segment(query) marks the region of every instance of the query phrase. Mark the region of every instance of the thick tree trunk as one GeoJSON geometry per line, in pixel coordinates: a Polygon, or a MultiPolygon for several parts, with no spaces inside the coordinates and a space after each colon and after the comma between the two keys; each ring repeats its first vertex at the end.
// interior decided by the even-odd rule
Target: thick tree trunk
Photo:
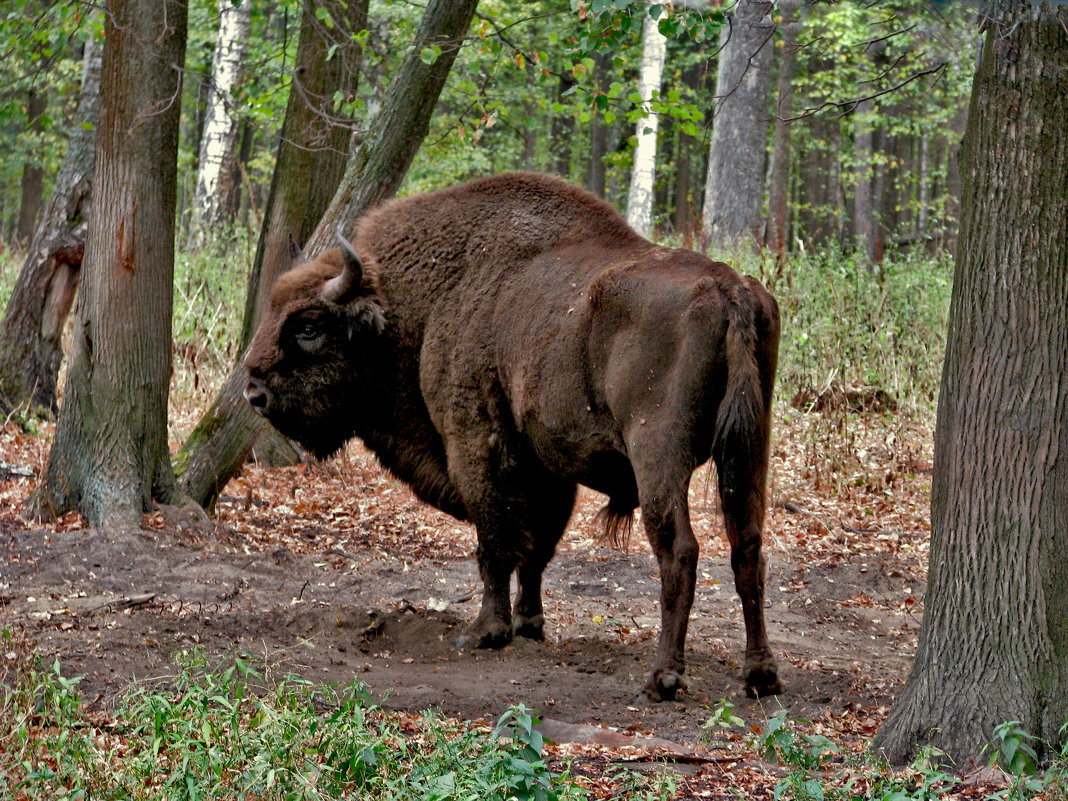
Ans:
{"type": "Polygon", "coordinates": [[[53,414],[57,411],[57,377],[62,355],[62,332],[73,302],[79,279],[85,241],[86,221],[95,157],[96,128],[99,115],[102,48],[90,38],[85,47],[81,93],[72,134],[46,210],[29,249],[7,305],[0,334],[0,407],[29,404],[31,412],[53,414]]]}
{"type": "Polygon", "coordinates": [[[725,244],[744,236],[756,236],[761,224],[766,158],[766,137],[769,120],[769,109],[773,26],[770,17],[773,3],[768,0],[739,0],[722,31],[716,87],[716,105],[714,111],[703,215],[702,237],[704,241],[725,244]]]}
{"type": "Polygon", "coordinates": [[[96,195],[108,201],[95,203],[85,249],[85,266],[73,339],[73,352],[53,446],[34,503],[39,514],[56,514],[78,509],[92,524],[137,524],[154,499],[172,503],[176,495],[167,442],[167,401],[171,372],[171,324],[179,103],[186,37],[187,5],[177,0],[109,0],[106,7],[100,122],[93,184],[96,195]]]}
{"type": "Polygon", "coordinates": [[[873,146],[872,119],[874,107],[873,101],[866,100],[859,103],[854,112],[855,136],[855,145],[854,222],[854,240],[855,246],[864,259],[869,272],[873,270],[877,257],[877,244],[873,197],[873,146]]]}
{"type": "Polygon", "coordinates": [[[232,209],[226,203],[233,193],[236,171],[238,121],[233,115],[233,90],[244,70],[251,16],[251,2],[245,2],[235,5],[233,0],[219,0],[218,5],[220,19],[213,59],[203,128],[200,140],[198,167],[190,230],[192,240],[200,240],[232,219],[232,209]]]}
{"type": "MultiPolygon", "coordinates": [[[[16,240],[20,246],[29,243],[39,222],[43,201],[44,170],[40,163],[28,160],[24,165],[21,180],[21,195],[20,208],[16,232],[16,240]]],[[[27,130],[39,132],[43,129],[43,119],[47,106],[47,96],[45,92],[32,89],[28,92],[27,105],[27,130]]]]}
{"type": "MultiPolygon", "coordinates": [[[[354,96],[358,83],[362,52],[352,37],[366,26],[368,0],[346,3],[319,3],[330,12],[331,26],[324,25],[307,4],[302,19],[294,75],[281,132],[277,159],[249,284],[239,351],[243,353],[251,338],[275,280],[290,267],[289,237],[299,243],[310,237],[341,180],[347,158],[351,127],[338,121],[333,96],[337,89],[354,96]],[[333,58],[326,58],[336,44],[333,58]]],[[[175,457],[175,470],[184,493],[206,508],[211,508],[220,490],[264,437],[275,442],[269,451],[279,459],[288,452],[291,460],[298,455],[264,420],[250,410],[241,395],[248,377],[239,360],[217,397],[175,457]]]]}
{"type": "Polygon", "coordinates": [[[659,95],[666,53],[667,38],[659,31],[657,20],[645,13],[642,32],[643,54],[640,68],[638,90],[642,104],[642,116],[638,119],[636,127],[636,140],[626,214],[627,222],[642,236],[647,237],[651,234],[659,117],[649,104],[655,95],[659,95]]]}
{"type": "Polygon", "coordinates": [[[903,693],[873,743],[895,762],[904,762],[927,742],[946,752],[959,765],[978,755],[997,724],[1013,720],[1055,748],[1064,741],[1062,727],[1068,718],[1068,431],[1068,110],[1063,101],[1068,92],[1068,9],[1016,0],[995,7],[973,87],[970,116],[962,152],[962,220],[936,432],[929,584],[916,657],[903,693]]]}
{"type": "Polygon", "coordinates": [[[784,256],[786,245],[786,218],[790,171],[790,124],[788,120],[792,112],[793,81],[796,71],[796,59],[797,41],[800,28],[800,0],[780,0],[780,12],[781,50],[777,83],[778,96],[773,145],[773,158],[766,243],[770,246],[780,259],[784,256]]]}

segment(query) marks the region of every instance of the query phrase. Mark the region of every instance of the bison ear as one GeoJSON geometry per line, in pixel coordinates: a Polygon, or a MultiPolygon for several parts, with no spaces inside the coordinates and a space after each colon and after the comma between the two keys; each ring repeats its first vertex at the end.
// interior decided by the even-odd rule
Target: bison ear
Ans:
{"type": "Polygon", "coordinates": [[[359,288],[362,282],[363,270],[362,262],[349,242],[339,234],[338,236],[340,247],[343,257],[343,268],[341,274],[326,282],[323,288],[322,297],[327,300],[340,304],[346,303],[359,288]]]}
{"type": "Polygon", "coordinates": [[[291,261],[291,266],[298,266],[307,262],[308,261],[302,252],[300,247],[295,241],[292,234],[289,234],[288,241],[288,248],[291,261]]]}

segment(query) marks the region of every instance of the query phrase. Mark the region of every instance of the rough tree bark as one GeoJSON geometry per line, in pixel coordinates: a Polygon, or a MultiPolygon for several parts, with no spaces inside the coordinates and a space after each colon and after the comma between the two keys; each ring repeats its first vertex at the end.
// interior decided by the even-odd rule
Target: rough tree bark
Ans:
{"type": "MultiPolygon", "coordinates": [[[[450,68],[458,52],[477,5],[477,0],[431,0],[422,18],[414,42],[391,85],[362,145],[348,162],[341,184],[303,249],[310,255],[335,244],[337,231],[347,229],[364,211],[395,193],[429,129],[429,121],[450,68]],[[441,54],[429,65],[419,57],[424,48],[441,47],[441,54]]],[[[258,419],[247,408],[241,393],[248,377],[239,363],[198,429],[205,428],[198,442],[185,445],[190,454],[183,477],[183,487],[196,501],[209,509],[218,493],[248,456],[262,428],[240,425],[241,418],[258,419]],[[194,460],[198,474],[195,482],[191,479],[194,460]]],[[[277,247],[288,239],[289,231],[273,227],[263,235],[277,247]]],[[[256,306],[261,309],[272,282],[260,277],[256,306]]]]}
{"type": "Polygon", "coordinates": [[[1013,720],[1055,748],[1068,713],[1068,445],[1068,166],[1068,7],[1032,6],[1025,0],[1004,0],[988,10],[986,41],[974,82],[967,130],[961,153],[962,217],[936,431],[929,583],[916,656],[904,691],[873,743],[897,763],[907,761],[924,743],[931,743],[960,764],[978,755],[997,724],[1013,720]]]}
{"type": "Polygon", "coordinates": [[[212,63],[203,129],[198,150],[198,166],[190,230],[190,242],[198,242],[211,232],[218,230],[232,211],[226,203],[233,193],[236,171],[238,120],[233,115],[233,90],[244,70],[251,16],[251,2],[236,4],[231,0],[219,0],[218,7],[220,19],[212,63]]]}
{"type": "Polygon", "coordinates": [[[778,98],[773,143],[773,155],[767,231],[765,243],[772,248],[780,260],[784,257],[786,246],[786,218],[790,171],[790,129],[791,123],[787,121],[792,112],[793,81],[796,71],[797,40],[800,30],[800,0],[781,0],[779,5],[781,41],[777,87],[778,98]]]}
{"type": "Polygon", "coordinates": [[[85,242],[86,224],[95,154],[96,127],[99,116],[102,47],[91,38],[85,45],[81,91],[72,134],[47,207],[12,291],[0,330],[0,408],[5,414],[13,407],[28,403],[31,414],[54,414],[58,409],[56,391],[59,366],[62,359],[62,332],[76,294],[85,242]]]}
{"type": "Polygon", "coordinates": [[[705,243],[713,242],[725,244],[743,236],[756,236],[760,226],[765,173],[766,139],[771,81],[772,36],[774,29],[770,17],[773,3],[769,0],[739,0],[721,35],[712,130],[703,214],[702,237],[705,243]]]}
{"type": "Polygon", "coordinates": [[[136,524],[154,500],[172,502],[176,495],[167,442],[167,401],[171,372],[171,327],[178,126],[186,33],[187,5],[179,0],[110,0],[106,5],[100,120],[93,187],[107,202],[95,203],[86,242],[84,268],[74,331],[71,364],[64,391],[64,401],[42,483],[31,502],[38,515],[54,515],[78,509],[92,525],[136,524]]]}
{"type": "MultiPolygon", "coordinates": [[[[279,141],[277,158],[247,292],[239,352],[243,354],[259,320],[269,290],[279,275],[290,267],[289,239],[304,242],[313,232],[342,177],[347,159],[351,126],[338,118],[333,97],[338,88],[349,96],[356,93],[362,57],[361,49],[352,37],[366,26],[368,0],[344,3],[338,0],[318,5],[329,12],[331,25],[325,26],[309,3],[305,3],[293,79],[279,141]]],[[[274,459],[284,458],[287,448],[284,439],[248,407],[241,394],[248,377],[239,360],[210,408],[200,420],[175,457],[175,470],[184,493],[206,508],[210,508],[226,480],[239,468],[254,447],[260,457],[269,452],[274,459]]],[[[290,446],[288,456],[296,455],[290,446]]]]}
{"type": "Polygon", "coordinates": [[[627,222],[642,236],[648,237],[651,233],[659,117],[649,104],[655,94],[659,95],[665,59],[667,39],[659,30],[659,21],[645,13],[642,31],[642,59],[639,74],[638,90],[642,104],[642,115],[636,123],[636,140],[627,205],[627,222]]]}

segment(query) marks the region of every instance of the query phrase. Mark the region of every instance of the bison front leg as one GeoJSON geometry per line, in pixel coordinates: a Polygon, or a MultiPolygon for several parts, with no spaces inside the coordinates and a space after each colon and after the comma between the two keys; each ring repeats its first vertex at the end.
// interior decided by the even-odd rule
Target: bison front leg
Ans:
{"type": "Polygon", "coordinates": [[[510,577],[516,563],[515,555],[501,547],[499,535],[486,535],[479,526],[478,564],[484,588],[480,612],[473,624],[462,633],[456,643],[458,648],[500,648],[512,641],[513,633],[510,598],[510,577]]]}

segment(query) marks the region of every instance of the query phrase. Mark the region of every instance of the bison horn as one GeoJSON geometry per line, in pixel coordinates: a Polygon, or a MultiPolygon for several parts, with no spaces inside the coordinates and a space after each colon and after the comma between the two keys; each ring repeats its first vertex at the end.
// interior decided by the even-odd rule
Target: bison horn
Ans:
{"type": "Polygon", "coordinates": [[[325,299],[342,304],[361,283],[363,268],[361,261],[352,246],[344,237],[338,234],[340,248],[344,258],[343,268],[341,274],[330,280],[324,286],[322,295],[325,299]]]}

